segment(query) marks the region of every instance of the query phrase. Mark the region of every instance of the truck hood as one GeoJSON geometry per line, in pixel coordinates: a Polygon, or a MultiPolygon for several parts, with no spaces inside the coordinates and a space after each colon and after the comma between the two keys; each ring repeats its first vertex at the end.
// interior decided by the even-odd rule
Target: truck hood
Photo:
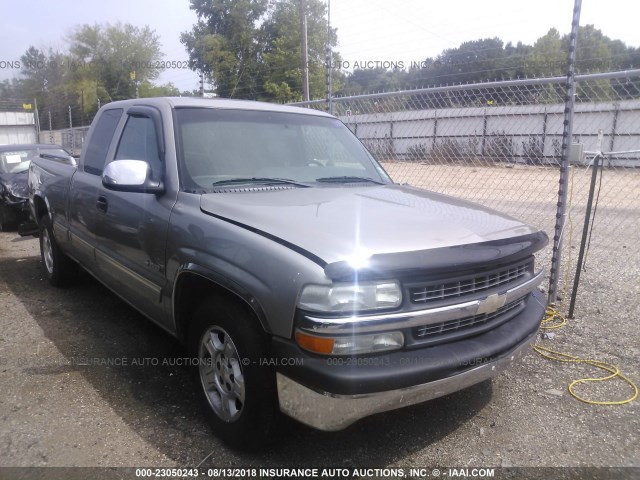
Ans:
{"type": "Polygon", "coordinates": [[[203,212],[266,235],[307,252],[326,263],[365,259],[375,255],[420,251],[488,242],[538,233],[537,229],[491,209],[463,200],[407,186],[395,185],[378,186],[300,188],[271,191],[256,191],[202,194],[201,207],[203,212]]]}

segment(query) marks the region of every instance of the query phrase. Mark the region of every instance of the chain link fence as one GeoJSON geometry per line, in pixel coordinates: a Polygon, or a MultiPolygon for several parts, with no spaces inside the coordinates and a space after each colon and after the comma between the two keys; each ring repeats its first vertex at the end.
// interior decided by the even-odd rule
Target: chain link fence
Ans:
{"type": "Polygon", "coordinates": [[[92,117],[83,113],[79,107],[57,105],[52,108],[39,108],[35,99],[19,99],[5,98],[0,100],[0,144],[36,143],[53,144],[61,145],[73,155],[79,156],[87,134],[92,117]]]}
{"type": "MultiPolygon", "coordinates": [[[[489,206],[540,227],[553,236],[558,200],[566,77],[555,77],[429,88],[416,90],[333,98],[333,113],[343,120],[384,166],[395,181],[471,200],[489,206]]],[[[566,298],[571,291],[591,180],[592,161],[597,152],[604,153],[604,161],[594,198],[597,202],[587,258],[611,262],[613,257],[622,262],[630,254],[638,257],[640,197],[640,70],[577,76],[573,133],[569,190],[569,218],[563,233],[565,244],[559,290],[566,298]]],[[[552,250],[550,245],[538,259],[549,271],[552,250]]],[[[296,105],[325,110],[326,101],[313,101],[296,105]]],[[[638,311],[640,295],[629,300],[638,311]]]]}
{"type": "Polygon", "coordinates": [[[53,144],[61,145],[66,150],[74,156],[79,156],[85,141],[90,126],[85,126],[83,127],[77,127],[55,130],[41,130],[39,136],[40,143],[53,144]]]}
{"type": "Polygon", "coordinates": [[[54,144],[60,145],[74,156],[79,156],[81,152],[92,119],[92,115],[85,115],[79,107],[75,106],[61,106],[59,105],[54,108],[43,108],[39,110],[39,143],[54,144]]]}

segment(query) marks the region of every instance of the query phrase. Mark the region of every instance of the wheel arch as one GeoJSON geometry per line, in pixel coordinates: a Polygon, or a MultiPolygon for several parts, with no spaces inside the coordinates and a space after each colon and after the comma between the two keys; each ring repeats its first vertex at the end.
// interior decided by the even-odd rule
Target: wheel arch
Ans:
{"type": "Polygon", "coordinates": [[[189,265],[178,272],[174,285],[172,307],[176,335],[181,341],[186,342],[190,321],[201,300],[207,295],[218,295],[231,302],[235,302],[250,313],[264,332],[270,334],[271,332],[264,312],[258,301],[249,293],[234,283],[204,268],[194,265],[189,265]]]}
{"type": "Polygon", "coordinates": [[[49,209],[47,201],[40,195],[35,195],[33,198],[33,205],[35,220],[38,224],[43,215],[49,214],[49,209]]]}

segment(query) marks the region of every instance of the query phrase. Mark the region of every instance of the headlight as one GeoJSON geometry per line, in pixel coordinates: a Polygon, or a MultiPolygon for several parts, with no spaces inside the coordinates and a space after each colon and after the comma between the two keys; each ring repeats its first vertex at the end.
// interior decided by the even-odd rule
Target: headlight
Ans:
{"type": "Polygon", "coordinates": [[[312,335],[302,331],[298,330],[295,335],[296,341],[300,347],[315,353],[327,355],[351,355],[382,352],[396,350],[402,348],[404,344],[404,337],[403,333],[398,331],[370,334],[343,336],[326,336],[312,335]]]}
{"type": "Polygon", "coordinates": [[[384,309],[397,307],[401,304],[402,296],[399,282],[395,280],[354,283],[337,283],[330,286],[318,285],[308,285],[302,291],[298,305],[302,309],[310,311],[327,312],[348,312],[384,309]]]}

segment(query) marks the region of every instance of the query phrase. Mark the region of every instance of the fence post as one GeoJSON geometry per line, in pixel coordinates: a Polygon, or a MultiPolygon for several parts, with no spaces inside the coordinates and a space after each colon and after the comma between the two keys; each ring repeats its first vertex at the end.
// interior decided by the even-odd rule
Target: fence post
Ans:
{"type": "MultiPolygon", "coordinates": [[[[615,140],[617,128],[618,117],[620,108],[620,104],[616,101],[614,104],[614,115],[612,124],[612,128],[610,136],[609,152],[614,152],[615,140]]],[[[608,157],[608,166],[611,166],[612,161],[611,157],[608,157]]]]}
{"type": "Polygon", "coordinates": [[[548,118],[548,114],[547,107],[545,107],[544,112],[543,118],[542,139],[541,153],[540,164],[542,165],[546,164],[545,159],[545,150],[547,131],[548,118]]]}
{"type": "Polygon", "coordinates": [[[618,116],[620,108],[620,104],[616,101],[614,104],[614,113],[611,132],[610,137],[609,151],[611,152],[615,151],[614,146],[617,127],[618,116]]]}
{"type": "Polygon", "coordinates": [[[566,82],[566,90],[561,162],[556,219],[553,241],[553,248],[548,299],[549,303],[555,303],[558,299],[558,284],[560,276],[563,237],[567,214],[567,200],[569,183],[570,151],[573,129],[573,117],[575,97],[575,67],[577,40],[581,7],[581,0],[575,0],[569,46],[569,53],[568,70],[566,82]]]}
{"type": "Polygon", "coordinates": [[[38,109],[37,98],[34,98],[34,121],[36,133],[36,143],[40,143],[40,130],[41,132],[40,123],[39,111],[38,109]]]}
{"type": "Polygon", "coordinates": [[[432,150],[436,148],[437,131],[437,127],[438,121],[437,113],[438,109],[434,110],[434,120],[433,133],[432,150]]]}
{"type": "Polygon", "coordinates": [[[483,111],[483,130],[482,137],[481,154],[484,158],[485,152],[485,148],[487,129],[487,108],[485,107],[483,111]]]}
{"type": "Polygon", "coordinates": [[[50,144],[53,144],[54,142],[54,138],[52,128],[52,123],[51,112],[49,109],[48,113],[49,127],[49,136],[50,144]]]}
{"type": "Polygon", "coordinates": [[[72,154],[75,154],[75,138],[73,130],[72,115],[72,111],[71,106],[68,106],[69,118],[69,128],[71,139],[71,144],[72,154]]]}

